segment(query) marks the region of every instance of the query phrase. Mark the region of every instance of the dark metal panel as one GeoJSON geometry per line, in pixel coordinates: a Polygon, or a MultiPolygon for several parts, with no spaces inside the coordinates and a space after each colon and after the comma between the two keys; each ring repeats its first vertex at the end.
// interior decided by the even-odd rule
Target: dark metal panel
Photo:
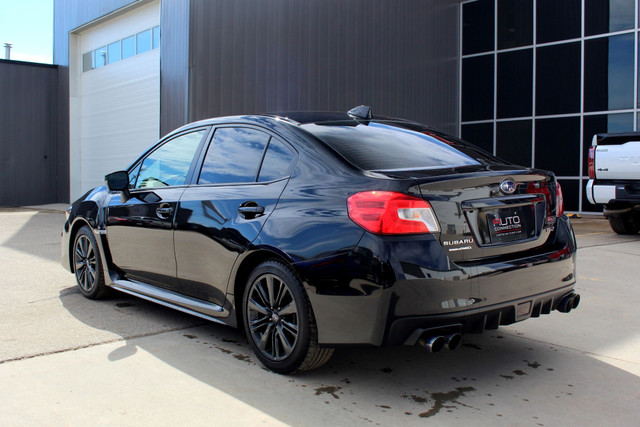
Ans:
{"type": "Polygon", "coordinates": [[[164,135],[189,121],[188,112],[188,95],[189,73],[188,53],[189,49],[189,1],[166,0],[161,2],[161,22],[160,71],[161,88],[160,93],[160,134],[164,135]]]}
{"type": "Polygon", "coordinates": [[[0,60],[0,137],[0,206],[11,206],[50,203],[58,201],[57,196],[59,158],[57,132],[57,67],[49,65],[0,60]]]}
{"type": "Polygon", "coordinates": [[[358,0],[342,1],[320,0],[191,0],[189,57],[191,72],[189,78],[189,121],[221,115],[257,112],[295,110],[331,110],[344,111],[358,104],[371,104],[375,114],[401,116],[430,124],[452,133],[457,133],[458,109],[459,3],[455,0],[358,0]]]}

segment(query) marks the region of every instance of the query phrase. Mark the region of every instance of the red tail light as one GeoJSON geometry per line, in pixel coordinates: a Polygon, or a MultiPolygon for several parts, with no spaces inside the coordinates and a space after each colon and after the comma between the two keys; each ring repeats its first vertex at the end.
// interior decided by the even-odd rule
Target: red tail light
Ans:
{"type": "Polygon", "coordinates": [[[556,207],[555,212],[550,211],[550,208],[553,196],[547,184],[543,182],[539,183],[528,183],[526,193],[534,193],[543,194],[545,198],[548,207],[547,210],[547,215],[551,215],[560,216],[564,213],[563,200],[563,196],[561,187],[559,182],[556,181],[555,202],[556,207]]]}
{"type": "Polygon", "coordinates": [[[595,152],[596,148],[597,147],[593,146],[589,148],[588,157],[588,175],[590,179],[595,179],[595,152]]]}
{"type": "Polygon", "coordinates": [[[560,216],[564,214],[563,197],[561,186],[559,182],[557,182],[556,185],[556,216],[560,216]]]}
{"type": "Polygon", "coordinates": [[[440,229],[431,205],[423,199],[395,192],[379,191],[368,191],[354,194],[347,199],[347,204],[349,217],[357,224],[368,231],[378,234],[417,234],[438,232],[440,229]]]}

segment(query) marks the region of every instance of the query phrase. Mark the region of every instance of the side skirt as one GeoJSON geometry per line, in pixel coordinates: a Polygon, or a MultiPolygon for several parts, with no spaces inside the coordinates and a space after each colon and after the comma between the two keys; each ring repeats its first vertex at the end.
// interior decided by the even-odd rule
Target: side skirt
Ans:
{"type": "Polygon", "coordinates": [[[116,279],[110,285],[111,287],[125,293],[195,316],[218,323],[227,324],[221,317],[227,317],[229,313],[220,306],[212,303],[196,299],[140,282],[121,279],[116,279]]]}

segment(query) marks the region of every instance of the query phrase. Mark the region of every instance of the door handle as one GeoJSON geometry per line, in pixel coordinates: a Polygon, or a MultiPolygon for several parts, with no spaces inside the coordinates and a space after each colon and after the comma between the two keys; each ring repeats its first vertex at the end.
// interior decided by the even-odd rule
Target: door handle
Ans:
{"type": "Polygon", "coordinates": [[[165,206],[162,205],[156,209],[156,213],[159,218],[163,219],[167,219],[169,215],[173,214],[173,207],[164,205],[165,206]]]}
{"type": "Polygon", "coordinates": [[[261,206],[259,206],[254,202],[246,202],[246,204],[239,206],[238,210],[239,214],[243,216],[246,219],[252,219],[263,214],[265,209],[261,206]]]}

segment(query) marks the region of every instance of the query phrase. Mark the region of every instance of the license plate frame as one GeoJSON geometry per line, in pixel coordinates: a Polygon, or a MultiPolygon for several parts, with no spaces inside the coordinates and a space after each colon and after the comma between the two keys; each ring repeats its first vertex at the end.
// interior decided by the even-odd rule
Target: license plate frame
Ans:
{"type": "Polygon", "coordinates": [[[516,207],[509,207],[496,209],[486,212],[487,225],[489,233],[490,243],[495,244],[525,240],[533,236],[535,232],[535,217],[533,210],[530,206],[520,206],[516,207]]]}

